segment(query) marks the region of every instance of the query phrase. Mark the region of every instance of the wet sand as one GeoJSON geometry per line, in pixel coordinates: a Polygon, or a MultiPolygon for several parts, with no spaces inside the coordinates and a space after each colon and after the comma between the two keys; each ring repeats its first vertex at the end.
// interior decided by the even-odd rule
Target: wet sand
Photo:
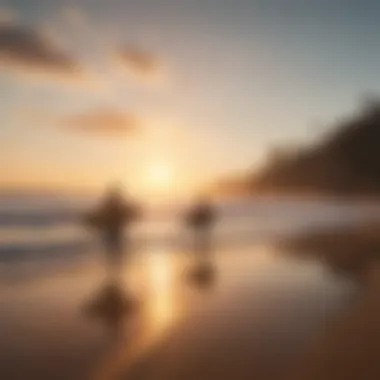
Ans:
{"type": "Polygon", "coordinates": [[[197,271],[198,262],[195,257],[163,248],[155,248],[131,257],[125,265],[120,283],[110,282],[100,261],[96,260],[34,278],[2,282],[0,289],[0,336],[0,379],[7,379],[192,379],[277,379],[295,366],[307,350],[313,347],[327,323],[352,305],[357,293],[355,285],[349,280],[338,276],[316,261],[299,259],[282,253],[269,246],[262,245],[249,248],[219,251],[214,255],[213,266],[204,272],[197,271]]]}
{"type": "Polygon", "coordinates": [[[292,380],[300,380],[304,379],[317,380],[321,379],[330,380],[357,380],[362,379],[375,380],[380,378],[380,330],[379,326],[380,314],[379,300],[380,288],[380,267],[378,263],[371,268],[365,292],[352,307],[345,313],[341,314],[327,326],[324,332],[313,348],[306,353],[287,379],[292,380]]]}
{"type": "Polygon", "coordinates": [[[293,247],[299,256],[309,258],[314,257],[326,263],[334,271],[355,279],[361,288],[360,296],[346,312],[338,313],[337,317],[330,320],[320,337],[299,361],[287,379],[292,380],[310,379],[339,380],[362,379],[371,380],[380,379],[380,330],[379,326],[380,314],[379,300],[380,292],[380,266],[379,262],[380,232],[379,223],[363,223],[359,225],[334,230],[320,230],[296,237],[285,243],[288,247],[293,247]]]}

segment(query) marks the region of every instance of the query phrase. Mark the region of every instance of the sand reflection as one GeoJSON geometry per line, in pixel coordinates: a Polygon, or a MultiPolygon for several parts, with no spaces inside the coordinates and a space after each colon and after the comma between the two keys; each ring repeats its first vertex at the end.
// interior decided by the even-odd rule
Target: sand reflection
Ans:
{"type": "Polygon", "coordinates": [[[173,256],[168,254],[162,250],[157,250],[150,253],[147,265],[148,279],[149,285],[147,301],[145,312],[149,330],[151,335],[158,335],[170,326],[172,322],[176,319],[178,310],[176,302],[176,283],[175,270],[177,266],[173,256]]]}

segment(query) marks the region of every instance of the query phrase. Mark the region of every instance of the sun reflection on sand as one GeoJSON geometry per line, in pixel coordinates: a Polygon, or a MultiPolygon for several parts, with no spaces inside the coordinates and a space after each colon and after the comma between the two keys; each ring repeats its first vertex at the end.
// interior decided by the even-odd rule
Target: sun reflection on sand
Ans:
{"type": "Polygon", "coordinates": [[[151,331],[157,333],[162,330],[172,322],[176,318],[175,301],[175,285],[174,270],[175,266],[173,260],[164,252],[155,252],[150,255],[150,259],[148,263],[148,267],[150,286],[150,295],[147,306],[147,316],[149,320],[151,331]]]}

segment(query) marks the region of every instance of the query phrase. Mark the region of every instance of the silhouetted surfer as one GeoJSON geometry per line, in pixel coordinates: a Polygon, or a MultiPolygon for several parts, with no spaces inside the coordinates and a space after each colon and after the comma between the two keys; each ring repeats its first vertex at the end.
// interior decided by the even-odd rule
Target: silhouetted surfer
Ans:
{"type": "Polygon", "coordinates": [[[119,187],[112,187],[106,194],[103,200],[97,209],[88,215],[87,222],[98,231],[101,236],[104,243],[108,261],[112,269],[121,265],[123,253],[126,243],[128,250],[130,242],[129,232],[131,224],[136,220],[139,215],[138,207],[129,201],[127,202],[122,195],[119,187]]]}
{"type": "Polygon", "coordinates": [[[187,215],[186,220],[187,224],[192,230],[194,234],[195,248],[196,252],[208,253],[211,248],[211,232],[216,220],[216,214],[214,206],[206,198],[202,198],[191,208],[187,215]]]}
{"type": "Polygon", "coordinates": [[[214,207],[211,202],[204,198],[202,198],[193,205],[186,215],[186,220],[187,226],[191,229],[194,245],[195,261],[189,270],[188,277],[192,284],[202,289],[208,288],[214,284],[216,272],[211,254],[212,230],[216,220],[216,212],[214,207]]]}

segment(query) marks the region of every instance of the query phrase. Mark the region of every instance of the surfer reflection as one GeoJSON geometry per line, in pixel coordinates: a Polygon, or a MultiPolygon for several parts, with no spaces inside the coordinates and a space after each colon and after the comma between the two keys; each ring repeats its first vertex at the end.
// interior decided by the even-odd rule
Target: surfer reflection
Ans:
{"type": "Polygon", "coordinates": [[[135,300],[125,293],[121,284],[118,280],[114,279],[115,280],[109,281],[86,302],[83,310],[85,315],[89,318],[99,322],[105,326],[106,328],[115,339],[123,338],[125,334],[125,323],[128,317],[131,317],[136,308],[136,304],[135,300]]]}
{"type": "Polygon", "coordinates": [[[110,188],[97,208],[86,216],[86,221],[100,236],[102,240],[106,254],[106,262],[109,270],[114,275],[116,270],[121,271],[123,260],[123,256],[125,252],[130,250],[131,246],[130,235],[131,225],[135,222],[139,215],[139,211],[136,205],[130,200],[126,200],[123,196],[120,187],[115,186],[110,188]]]}
{"type": "Polygon", "coordinates": [[[191,269],[189,273],[189,278],[193,284],[203,288],[211,286],[215,282],[216,271],[212,256],[212,233],[216,220],[216,212],[214,206],[207,198],[204,197],[200,199],[191,207],[186,216],[186,223],[192,235],[193,249],[195,256],[195,264],[191,269]]]}
{"type": "Polygon", "coordinates": [[[190,268],[187,279],[191,282],[190,283],[200,289],[206,289],[210,288],[215,284],[217,272],[215,265],[211,262],[201,261],[196,263],[190,268]]]}

